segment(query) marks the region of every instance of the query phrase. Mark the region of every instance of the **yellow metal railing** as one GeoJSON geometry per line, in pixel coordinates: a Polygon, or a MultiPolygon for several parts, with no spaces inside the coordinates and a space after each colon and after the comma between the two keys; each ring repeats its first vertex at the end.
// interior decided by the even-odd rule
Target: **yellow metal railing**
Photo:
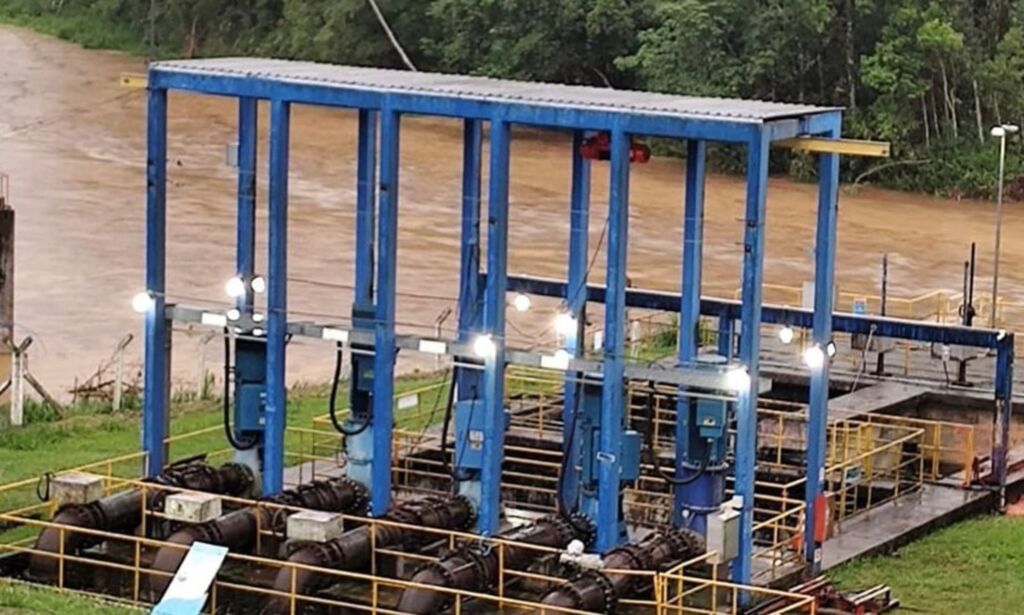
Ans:
{"type": "Polygon", "coordinates": [[[710,563],[715,558],[712,552],[681,563],[658,576],[657,599],[659,615],[738,615],[745,612],[749,606],[763,604],[766,608],[760,612],[773,614],[796,613],[816,614],[817,610],[816,600],[810,596],[759,587],[742,586],[719,579],[720,567],[710,563]],[[705,570],[707,578],[692,573],[687,575],[686,570],[705,570]]]}

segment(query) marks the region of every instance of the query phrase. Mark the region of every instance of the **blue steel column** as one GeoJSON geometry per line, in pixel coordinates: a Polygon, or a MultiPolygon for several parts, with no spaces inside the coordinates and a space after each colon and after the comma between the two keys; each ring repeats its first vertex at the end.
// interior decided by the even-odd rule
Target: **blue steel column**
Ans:
{"type": "MultiPolygon", "coordinates": [[[[748,145],[747,168],[747,190],[744,235],[744,256],[742,282],[741,331],[739,358],[748,369],[751,383],[757,383],[759,378],[760,325],[761,319],[765,215],[770,140],[764,132],[759,131],[748,145]]],[[[753,543],[752,539],[757,435],[757,396],[754,389],[740,393],[737,404],[735,452],[735,494],[743,498],[739,530],[740,542],[737,560],[732,569],[733,580],[740,583],[750,583],[753,543]]]]}
{"type": "Polygon", "coordinates": [[[167,379],[166,348],[169,330],[165,312],[166,228],[166,208],[167,92],[162,89],[149,89],[148,94],[147,147],[146,267],[146,288],[153,298],[153,309],[145,315],[145,349],[144,412],[142,430],[142,447],[147,456],[145,474],[150,477],[159,474],[165,462],[164,440],[166,433],[168,383],[167,379]]]}
{"type": "Polygon", "coordinates": [[[734,349],[733,347],[734,335],[734,321],[731,315],[727,311],[719,314],[718,321],[718,354],[728,360],[732,358],[734,349]]]}
{"type": "Polygon", "coordinates": [[[375,343],[373,389],[373,443],[371,512],[375,517],[384,515],[390,505],[391,493],[391,464],[393,421],[394,372],[397,351],[395,343],[396,285],[397,261],[400,123],[399,112],[389,109],[381,110],[380,166],[378,204],[378,251],[375,326],[375,343]]]}
{"type": "Polygon", "coordinates": [[[377,122],[377,112],[369,110],[360,110],[358,114],[358,140],[356,232],[355,279],[354,302],[357,309],[369,310],[373,308],[374,294],[374,251],[376,194],[375,189],[376,172],[377,122]]]}
{"type": "MultiPolygon", "coordinates": [[[[258,102],[255,98],[239,98],[238,123],[238,141],[237,216],[236,273],[244,280],[252,280],[255,270],[255,227],[256,221],[257,155],[258,102]]],[[[253,306],[254,298],[251,288],[236,301],[236,307],[244,313],[250,312],[253,306]]]]}
{"type": "Polygon", "coordinates": [[[600,435],[596,458],[598,467],[598,529],[596,547],[599,552],[605,552],[618,545],[623,537],[620,513],[621,484],[620,473],[620,452],[624,431],[624,409],[625,397],[624,374],[625,302],[627,259],[630,136],[620,129],[614,129],[611,139],[607,258],[604,353],[600,435]]]}
{"type": "MultiPolygon", "coordinates": [[[[839,154],[821,154],[819,158],[819,197],[815,246],[815,297],[812,338],[813,343],[824,349],[832,337],[832,324],[836,229],[838,206],[839,154]]],[[[805,529],[805,556],[814,573],[820,572],[821,562],[821,542],[816,539],[815,525],[819,515],[825,514],[822,496],[825,485],[825,460],[827,441],[827,420],[830,362],[827,357],[822,366],[811,373],[806,464],[807,487],[805,491],[806,516],[805,529]]],[[[838,123],[826,134],[825,138],[840,138],[840,127],[838,123]]]]}
{"type": "Polygon", "coordinates": [[[290,103],[282,100],[271,100],[268,199],[268,268],[267,285],[268,289],[267,332],[267,383],[262,488],[265,496],[279,493],[283,486],[284,439],[286,423],[286,374],[287,280],[288,188],[290,125],[290,103]]]}
{"type": "MultiPolygon", "coordinates": [[[[352,328],[368,331],[373,330],[376,218],[377,111],[359,109],[358,116],[357,174],[354,293],[352,309],[352,328]]],[[[372,420],[372,379],[374,358],[366,345],[358,345],[351,348],[351,372],[349,401],[352,411],[347,424],[349,429],[359,432],[345,438],[345,450],[348,457],[347,476],[368,488],[372,487],[374,426],[372,420]]]]}
{"type": "MultiPolygon", "coordinates": [[[[591,176],[591,163],[579,153],[586,136],[583,131],[575,131],[572,140],[572,162],[569,255],[566,308],[577,321],[577,330],[565,338],[565,349],[572,357],[581,357],[585,352],[583,335],[585,327],[587,296],[586,290],[589,247],[589,219],[591,176]]],[[[564,464],[564,475],[561,482],[563,501],[572,508],[577,504],[579,477],[575,467],[579,456],[580,438],[578,434],[571,434],[569,430],[579,428],[578,414],[581,394],[579,382],[583,374],[577,373],[568,374],[564,387],[563,422],[563,454],[570,460],[564,464]]]]}
{"type": "Polygon", "coordinates": [[[496,535],[500,529],[500,506],[501,466],[504,454],[505,420],[504,401],[505,347],[505,318],[507,283],[507,251],[508,235],[510,127],[506,120],[492,119],[490,129],[490,152],[488,208],[487,276],[484,292],[484,330],[492,336],[496,349],[494,356],[485,360],[483,383],[482,408],[484,412],[481,482],[481,506],[479,514],[479,532],[485,535],[496,535]]]}
{"type": "MultiPolygon", "coordinates": [[[[461,220],[461,246],[460,281],[458,303],[458,340],[469,342],[481,326],[480,223],[481,203],[482,141],[482,123],[477,120],[466,120],[464,126],[461,220]]],[[[473,415],[478,405],[482,383],[482,373],[480,369],[455,366],[456,405],[454,410],[456,418],[455,442],[464,444],[468,441],[473,415]]],[[[452,456],[453,476],[459,477],[458,491],[479,507],[481,498],[478,465],[468,475],[464,458],[453,451],[452,456]]]]}
{"type": "Polygon", "coordinates": [[[996,404],[996,428],[992,454],[994,474],[1000,489],[1000,510],[1005,509],[1006,504],[1007,464],[1007,456],[1010,440],[1010,430],[1013,400],[1012,396],[1014,352],[1014,335],[1003,333],[997,343],[996,376],[995,382],[996,404]]]}
{"type": "MultiPolygon", "coordinates": [[[[692,366],[696,360],[700,342],[699,335],[703,248],[705,168],[706,142],[698,140],[689,140],[687,144],[686,180],[684,214],[683,253],[678,358],[680,366],[692,366]]],[[[677,402],[676,431],[676,453],[675,476],[682,477],[688,473],[685,463],[689,456],[690,409],[695,400],[681,396],[677,402]]],[[[684,508],[698,501],[704,502],[709,499],[703,492],[714,486],[701,478],[690,485],[674,486],[674,501],[673,522],[677,527],[682,525],[684,508]]],[[[703,533],[705,514],[697,514],[693,528],[703,533]]]]}

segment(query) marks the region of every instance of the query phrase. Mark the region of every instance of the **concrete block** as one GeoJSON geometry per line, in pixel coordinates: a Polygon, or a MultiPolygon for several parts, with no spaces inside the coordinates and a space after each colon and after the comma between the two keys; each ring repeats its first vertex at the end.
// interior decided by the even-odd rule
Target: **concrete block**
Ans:
{"type": "Polygon", "coordinates": [[[344,530],[343,525],[343,517],[339,514],[317,511],[302,511],[288,516],[287,525],[287,536],[289,540],[296,540],[316,542],[325,542],[339,537],[344,530]]]}
{"type": "Polygon", "coordinates": [[[52,477],[50,484],[50,498],[60,506],[71,504],[86,504],[96,501],[104,496],[104,477],[83,473],[69,473],[52,477]]]}
{"type": "Polygon", "coordinates": [[[218,495],[202,493],[177,493],[169,495],[166,499],[164,511],[166,518],[187,523],[203,523],[220,517],[222,513],[222,501],[218,495]]]}

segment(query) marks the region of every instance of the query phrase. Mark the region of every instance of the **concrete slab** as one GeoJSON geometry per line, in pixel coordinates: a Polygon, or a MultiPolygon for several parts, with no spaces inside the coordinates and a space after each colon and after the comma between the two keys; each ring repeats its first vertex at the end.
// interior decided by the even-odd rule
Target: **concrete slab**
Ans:
{"type": "Polygon", "coordinates": [[[834,398],[829,401],[829,410],[828,414],[830,420],[853,420],[868,413],[879,412],[922,399],[929,393],[929,388],[894,382],[880,382],[834,398]]]}

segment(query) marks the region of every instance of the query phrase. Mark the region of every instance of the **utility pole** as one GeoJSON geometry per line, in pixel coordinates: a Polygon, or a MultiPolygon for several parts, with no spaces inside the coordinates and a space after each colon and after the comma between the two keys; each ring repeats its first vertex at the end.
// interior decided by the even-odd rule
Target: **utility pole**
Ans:
{"type": "Polygon", "coordinates": [[[998,302],[999,300],[998,289],[1000,262],[1000,252],[1003,196],[1005,168],[1006,146],[1007,136],[1019,132],[1019,127],[1015,125],[1005,124],[993,128],[991,132],[993,137],[1000,139],[1000,150],[996,218],[996,226],[993,282],[992,287],[992,299],[990,325],[994,329],[997,325],[998,302]]]}
{"type": "MultiPolygon", "coordinates": [[[[14,348],[13,324],[14,320],[14,293],[15,213],[9,202],[9,181],[6,175],[0,173],[0,383],[12,376],[12,359],[14,348]]],[[[9,401],[9,397],[6,393],[1,396],[0,401],[9,401]]]]}

